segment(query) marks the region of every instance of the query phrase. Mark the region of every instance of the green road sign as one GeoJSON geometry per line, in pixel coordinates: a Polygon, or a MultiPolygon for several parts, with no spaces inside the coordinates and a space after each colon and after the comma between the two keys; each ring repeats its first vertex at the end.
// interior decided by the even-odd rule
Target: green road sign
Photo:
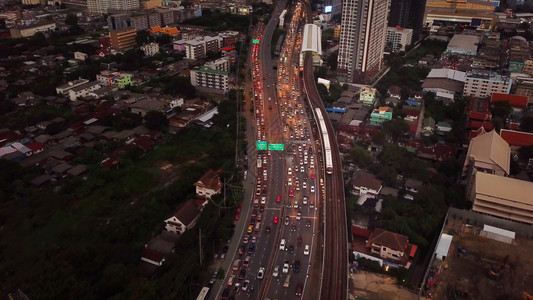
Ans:
{"type": "Polygon", "coordinates": [[[257,150],[267,150],[267,142],[265,141],[257,141],[257,150]]]}
{"type": "Polygon", "coordinates": [[[254,44],[259,44],[260,40],[258,39],[253,39],[252,42],[254,44]]]}
{"type": "Polygon", "coordinates": [[[269,150],[273,150],[282,151],[284,150],[284,144],[269,144],[268,147],[269,150]]]}

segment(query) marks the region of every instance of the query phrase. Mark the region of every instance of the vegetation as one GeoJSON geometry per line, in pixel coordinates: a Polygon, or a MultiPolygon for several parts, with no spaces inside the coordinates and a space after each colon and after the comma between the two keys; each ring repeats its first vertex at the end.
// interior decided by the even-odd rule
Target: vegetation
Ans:
{"type": "MultiPolygon", "coordinates": [[[[91,149],[85,149],[75,162],[87,164],[88,168],[87,180],[73,178],[55,187],[39,189],[14,183],[18,180],[26,183],[42,173],[40,168],[23,169],[16,164],[0,160],[0,201],[2,208],[0,220],[5,226],[0,233],[0,248],[6,263],[1,265],[0,282],[4,289],[20,288],[33,299],[65,298],[70,299],[97,298],[130,299],[186,299],[198,292],[191,293],[191,284],[203,281],[207,277],[199,258],[198,229],[187,231],[177,242],[177,252],[167,257],[165,264],[153,278],[146,278],[137,267],[144,244],[162,229],[165,217],[183,202],[193,196],[195,183],[207,169],[222,169],[222,175],[228,179],[236,172],[234,158],[237,102],[229,99],[220,103],[221,114],[214,119],[215,126],[209,131],[185,128],[175,135],[166,136],[166,141],[144,155],[135,147],[120,157],[119,169],[102,168],[100,164],[106,153],[121,146],[120,142],[97,144],[91,149]],[[158,168],[162,164],[171,163],[175,171],[171,174],[158,168]]],[[[232,234],[232,209],[219,209],[211,202],[205,209],[197,225],[202,231],[204,262],[212,261],[214,249],[232,234]]],[[[117,129],[132,128],[142,121],[138,115],[124,113],[102,122],[117,129]]],[[[234,206],[242,197],[239,191],[230,191],[231,199],[227,203],[234,206]]],[[[149,113],[145,119],[148,124],[153,117],[155,126],[162,125],[157,114],[149,113]]],[[[59,116],[63,115],[59,110],[53,114],[59,116]]]]}
{"type": "Polygon", "coordinates": [[[216,11],[212,11],[207,9],[203,9],[201,17],[189,19],[182,23],[190,25],[206,26],[211,31],[224,31],[228,30],[237,31],[246,31],[249,25],[250,17],[243,15],[238,15],[224,12],[216,11]]]}

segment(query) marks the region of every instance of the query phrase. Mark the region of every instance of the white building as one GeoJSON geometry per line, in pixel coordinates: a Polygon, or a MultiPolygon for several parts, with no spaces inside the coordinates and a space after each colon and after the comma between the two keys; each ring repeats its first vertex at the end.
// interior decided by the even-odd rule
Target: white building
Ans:
{"type": "Polygon", "coordinates": [[[89,80],[87,79],[77,79],[79,80],[71,81],[69,82],[56,88],[56,93],[59,95],[67,95],[69,90],[73,88],[89,82],[89,80]]]}
{"type": "Polygon", "coordinates": [[[205,198],[210,199],[212,195],[219,194],[222,188],[222,184],[220,181],[218,173],[212,170],[209,170],[194,184],[196,188],[196,196],[199,198],[205,198]]]}
{"type": "Polygon", "coordinates": [[[81,52],[77,52],[79,51],[75,52],[74,53],[74,58],[77,60],[85,61],[88,57],[88,54],[81,52]]]}
{"type": "Polygon", "coordinates": [[[404,51],[406,46],[411,44],[412,40],[413,30],[405,28],[397,27],[387,27],[387,37],[386,41],[388,45],[390,42],[391,49],[393,52],[397,52],[404,51]]]}
{"type": "Polygon", "coordinates": [[[390,0],[346,0],[342,2],[342,13],[340,39],[338,61],[338,70],[340,78],[349,82],[368,82],[382,70],[384,66],[384,49],[386,44],[387,26],[387,17],[389,12],[390,0]]]}
{"type": "Polygon", "coordinates": [[[503,76],[494,72],[483,70],[474,70],[467,73],[463,93],[464,96],[471,96],[483,98],[492,96],[493,93],[500,93],[509,94],[512,84],[512,79],[509,77],[503,76]]]}
{"type": "Polygon", "coordinates": [[[230,63],[229,58],[225,57],[223,57],[216,60],[207,62],[203,65],[206,67],[210,68],[214,70],[224,71],[229,72],[230,70],[230,63]]]}
{"type": "Polygon", "coordinates": [[[184,45],[185,50],[186,58],[195,60],[204,58],[208,52],[218,52],[222,46],[223,42],[223,36],[217,36],[213,37],[209,36],[205,36],[203,37],[197,37],[191,40],[181,40],[174,42],[176,49],[176,45],[184,45]]]}
{"type": "Polygon", "coordinates": [[[196,87],[206,88],[213,91],[219,91],[225,94],[228,90],[228,82],[229,72],[226,71],[216,70],[203,66],[196,69],[192,69],[190,72],[191,80],[191,84],[196,87]]]}
{"type": "Polygon", "coordinates": [[[159,52],[159,44],[157,43],[150,43],[146,44],[143,44],[140,48],[144,53],[147,56],[153,56],[157,53],[159,52]]]}
{"type": "Polygon", "coordinates": [[[131,11],[140,9],[140,0],[87,0],[87,7],[89,12],[97,14],[105,14],[109,12],[131,11]]]}
{"type": "Polygon", "coordinates": [[[180,206],[170,217],[165,220],[165,227],[166,231],[171,232],[177,234],[183,234],[187,230],[194,227],[201,213],[202,206],[199,206],[194,199],[190,199],[180,206]]]}
{"type": "Polygon", "coordinates": [[[92,92],[101,88],[103,86],[97,81],[91,81],[77,86],[72,88],[68,90],[70,100],[73,101],[77,100],[78,98],[87,96],[92,92]]]}

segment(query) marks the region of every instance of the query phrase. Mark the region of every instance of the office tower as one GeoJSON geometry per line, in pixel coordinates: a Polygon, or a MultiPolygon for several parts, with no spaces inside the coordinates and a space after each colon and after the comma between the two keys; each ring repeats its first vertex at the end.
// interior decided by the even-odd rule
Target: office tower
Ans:
{"type": "Polygon", "coordinates": [[[387,25],[387,17],[389,10],[390,0],[344,0],[343,5],[341,23],[341,29],[338,60],[338,71],[339,77],[342,81],[364,83],[370,82],[384,67],[384,50],[386,43],[387,25]]]}
{"type": "Polygon", "coordinates": [[[424,13],[426,2],[426,0],[395,0],[391,2],[390,11],[388,23],[389,27],[394,27],[398,26],[413,29],[413,40],[417,40],[421,31],[423,25],[424,13]]]}
{"type": "Polygon", "coordinates": [[[87,0],[88,11],[92,13],[103,14],[110,12],[118,12],[125,11],[140,10],[140,0],[87,0]]]}

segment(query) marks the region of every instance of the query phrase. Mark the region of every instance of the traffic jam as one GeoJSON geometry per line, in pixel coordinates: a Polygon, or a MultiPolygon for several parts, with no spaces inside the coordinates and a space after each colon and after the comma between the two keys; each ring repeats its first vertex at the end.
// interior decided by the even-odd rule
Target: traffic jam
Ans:
{"type": "MultiPolygon", "coordinates": [[[[270,234],[271,226],[263,226],[263,211],[266,203],[268,172],[267,167],[267,158],[266,154],[258,154],[256,171],[257,183],[252,212],[249,222],[246,229],[246,233],[238,250],[238,258],[234,260],[226,284],[227,285],[222,294],[222,299],[229,299],[238,294],[243,293],[251,294],[254,290],[256,280],[262,280],[265,275],[265,267],[261,266],[252,272],[251,267],[251,256],[254,254],[258,240],[258,234],[262,229],[266,234],[270,234]]],[[[257,36],[253,40],[251,52],[252,64],[253,96],[255,113],[257,136],[258,140],[266,141],[266,130],[263,100],[263,93],[259,55],[259,43],[264,29],[260,23],[257,32],[257,36]]],[[[278,222],[277,215],[274,220],[274,224],[278,222]]],[[[238,211],[238,217],[234,218],[238,220],[240,216],[240,211],[238,211]]]]}

